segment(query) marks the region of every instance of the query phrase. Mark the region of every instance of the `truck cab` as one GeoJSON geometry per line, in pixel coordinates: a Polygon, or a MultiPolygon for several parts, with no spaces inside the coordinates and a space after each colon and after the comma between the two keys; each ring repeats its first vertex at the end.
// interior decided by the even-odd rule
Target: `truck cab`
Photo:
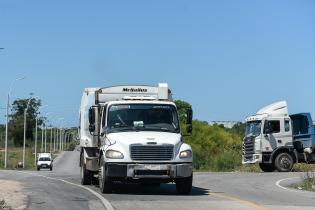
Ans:
{"type": "Polygon", "coordinates": [[[314,134],[314,128],[311,116],[309,113],[303,113],[291,115],[288,114],[288,109],[287,102],[282,101],[270,105],[258,111],[257,114],[247,117],[245,121],[246,123],[245,136],[243,140],[243,156],[242,164],[249,164],[258,163],[261,169],[266,172],[270,172],[276,170],[283,172],[291,171],[294,163],[299,162],[305,162],[310,163],[314,161],[314,153],[313,152],[315,147],[314,134]]]}
{"type": "MultiPolygon", "coordinates": [[[[93,174],[97,174],[101,191],[105,193],[111,192],[114,182],[130,182],[156,184],[172,182],[175,182],[177,190],[180,194],[186,194],[190,193],[192,186],[192,151],[191,147],[183,142],[176,106],[172,100],[170,91],[166,84],[161,84],[157,87],[147,86],[120,86],[98,89],[94,94],[95,101],[94,105],[90,106],[85,116],[88,116],[88,129],[91,139],[87,140],[82,139],[81,165],[82,183],[86,184],[90,183],[93,174]],[[95,141],[95,147],[86,147],[91,141],[95,141]]],[[[187,131],[191,133],[192,114],[192,110],[187,110],[187,131]]]]}

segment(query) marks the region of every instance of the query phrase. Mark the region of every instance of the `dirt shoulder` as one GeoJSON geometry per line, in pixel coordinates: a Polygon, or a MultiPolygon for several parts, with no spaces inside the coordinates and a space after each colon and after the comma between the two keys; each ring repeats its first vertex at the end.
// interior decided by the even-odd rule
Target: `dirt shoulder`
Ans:
{"type": "Polygon", "coordinates": [[[27,205],[27,196],[23,194],[22,190],[23,188],[22,184],[20,182],[7,180],[0,179],[0,200],[4,200],[6,204],[7,205],[11,207],[12,209],[17,210],[21,210],[26,209],[27,205]]]}

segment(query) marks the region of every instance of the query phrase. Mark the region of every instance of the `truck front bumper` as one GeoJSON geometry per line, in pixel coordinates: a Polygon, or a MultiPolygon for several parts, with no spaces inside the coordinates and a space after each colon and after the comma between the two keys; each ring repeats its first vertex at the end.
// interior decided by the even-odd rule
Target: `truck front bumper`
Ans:
{"type": "Polygon", "coordinates": [[[246,156],[243,155],[242,160],[242,164],[248,164],[261,163],[262,161],[262,155],[260,154],[253,154],[249,156],[244,157],[246,156]]]}
{"type": "Polygon", "coordinates": [[[143,163],[136,164],[132,163],[106,163],[106,175],[110,177],[125,178],[163,178],[167,179],[172,178],[178,178],[191,177],[193,168],[192,163],[167,163],[163,164],[143,163]]]}

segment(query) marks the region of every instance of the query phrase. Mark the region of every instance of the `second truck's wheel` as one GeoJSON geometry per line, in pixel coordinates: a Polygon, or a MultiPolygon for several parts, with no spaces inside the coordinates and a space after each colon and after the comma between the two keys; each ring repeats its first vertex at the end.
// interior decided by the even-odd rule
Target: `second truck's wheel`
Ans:
{"type": "Polygon", "coordinates": [[[112,182],[108,176],[106,176],[106,170],[105,163],[103,157],[102,157],[100,161],[99,173],[98,178],[99,176],[99,183],[100,191],[103,193],[111,193],[112,191],[112,182]]]}
{"type": "Polygon", "coordinates": [[[177,179],[176,182],[176,189],[178,194],[184,195],[188,195],[190,194],[192,189],[192,185],[193,175],[189,176],[191,177],[177,179]]]}
{"type": "Polygon", "coordinates": [[[84,185],[89,185],[91,184],[91,180],[92,176],[90,171],[86,170],[86,165],[83,163],[80,170],[81,180],[81,184],[84,185]]]}
{"type": "Polygon", "coordinates": [[[290,172],[292,170],[294,162],[293,163],[293,159],[291,155],[287,153],[280,153],[276,156],[274,164],[276,169],[280,172],[290,172]]]}
{"type": "Polygon", "coordinates": [[[265,163],[260,163],[259,165],[260,169],[264,172],[271,172],[275,171],[275,168],[273,164],[265,163]]]}

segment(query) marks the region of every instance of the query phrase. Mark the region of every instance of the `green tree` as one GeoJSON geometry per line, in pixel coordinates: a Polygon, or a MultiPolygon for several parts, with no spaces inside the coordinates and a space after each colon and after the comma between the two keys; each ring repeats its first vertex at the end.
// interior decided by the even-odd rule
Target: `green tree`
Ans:
{"type": "Polygon", "coordinates": [[[175,100],[175,103],[177,107],[179,118],[181,123],[185,123],[186,121],[186,113],[187,109],[191,109],[192,108],[191,104],[190,104],[187,102],[180,100],[175,100]]]}
{"type": "Polygon", "coordinates": [[[231,128],[231,132],[232,132],[238,135],[242,138],[244,137],[245,133],[245,124],[241,122],[240,122],[236,124],[231,128]]]}
{"type": "MultiPolygon", "coordinates": [[[[9,127],[9,131],[10,135],[13,140],[15,145],[18,146],[22,146],[23,144],[24,128],[24,111],[26,108],[28,103],[29,105],[26,115],[27,122],[26,133],[26,139],[33,139],[33,130],[35,127],[35,123],[36,117],[39,115],[38,110],[41,104],[41,101],[34,98],[30,98],[32,99],[18,99],[13,102],[12,107],[12,113],[10,116],[9,127]]],[[[43,123],[41,118],[38,122],[39,125],[43,123]]]]}

